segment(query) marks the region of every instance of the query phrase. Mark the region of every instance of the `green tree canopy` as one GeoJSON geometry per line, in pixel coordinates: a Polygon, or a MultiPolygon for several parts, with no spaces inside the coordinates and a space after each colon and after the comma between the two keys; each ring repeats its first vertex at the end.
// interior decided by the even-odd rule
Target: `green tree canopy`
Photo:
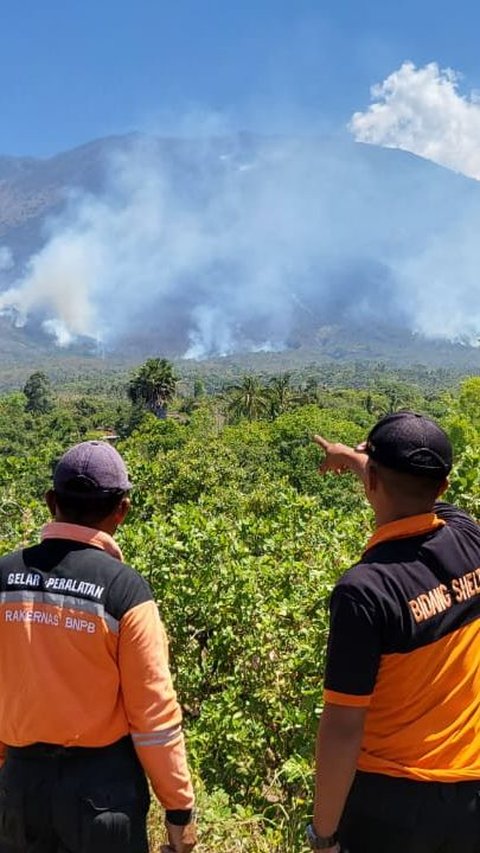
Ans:
{"type": "Polygon", "coordinates": [[[458,406],[460,413],[467,417],[477,429],[480,425],[480,377],[474,376],[463,380],[460,386],[460,391],[458,401],[458,406]]]}
{"type": "Polygon", "coordinates": [[[37,371],[30,375],[25,384],[23,391],[27,399],[25,407],[26,411],[36,414],[44,414],[52,410],[53,406],[53,401],[51,388],[49,379],[43,372],[37,371]]]}
{"type": "Polygon", "coordinates": [[[266,389],[258,378],[247,374],[239,383],[230,387],[230,399],[228,405],[228,413],[233,420],[237,420],[243,417],[251,421],[255,419],[266,415],[268,404],[268,398],[266,389]]]}
{"type": "Polygon", "coordinates": [[[174,372],[173,366],[167,359],[149,358],[140,368],[130,381],[128,388],[128,395],[134,406],[141,406],[161,418],[166,417],[167,405],[174,396],[178,379],[174,372]]]}

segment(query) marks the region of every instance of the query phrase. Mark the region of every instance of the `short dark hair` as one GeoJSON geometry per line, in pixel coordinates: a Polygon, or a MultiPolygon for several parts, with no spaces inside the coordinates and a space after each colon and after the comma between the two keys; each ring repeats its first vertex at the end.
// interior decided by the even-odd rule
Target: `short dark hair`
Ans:
{"type": "Polygon", "coordinates": [[[438,476],[434,478],[430,475],[421,475],[395,470],[374,461],[374,464],[378,471],[380,478],[388,490],[393,493],[408,500],[420,501],[433,506],[446,480],[446,476],[438,476]]]}
{"type": "Polygon", "coordinates": [[[76,524],[88,526],[95,526],[113,512],[128,493],[124,490],[117,489],[105,490],[93,489],[84,478],[75,478],[75,482],[70,480],[68,489],[54,490],[57,505],[66,521],[76,524]]]}

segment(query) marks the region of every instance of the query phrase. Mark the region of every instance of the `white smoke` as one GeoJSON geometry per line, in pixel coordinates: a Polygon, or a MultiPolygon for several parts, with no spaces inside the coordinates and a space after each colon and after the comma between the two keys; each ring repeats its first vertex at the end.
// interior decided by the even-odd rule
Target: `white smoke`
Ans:
{"type": "Polygon", "coordinates": [[[404,290],[411,302],[415,325],[426,336],[440,336],[477,345],[480,335],[480,249],[478,239],[480,216],[478,204],[473,205],[466,200],[466,206],[456,223],[452,222],[447,234],[432,232],[425,240],[423,247],[399,264],[399,288],[404,290]]]}
{"type": "MultiPolygon", "coordinates": [[[[210,139],[199,133],[194,140],[137,139],[111,156],[105,188],[98,197],[79,191],[73,192],[62,214],[49,222],[44,246],[28,263],[25,274],[0,295],[0,311],[14,311],[19,319],[35,315],[62,346],[78,336],[88,335],[109,345],[146,335],[159,352],[181,351],[192,358],[231,353],[239,349],[280,349],[289,343],[299,317],[301,332],[293,342],[303,344],[305,326],[313,337],[318,327],[331,322],[402,322],[429,335],[476,338],[480,323],[478,224],[480,220],[480,189],[476,182],[463,179],[397,152],[377,152],[343,137],[332,139],[239,138],[232,135],[210,139]]],[[[416,70],[406,65],[406,73],[416,81],[416,70]]],[[[353,122],[360,128],[358,113],[353,122]]]]}
{"type": "Polygon", "coordinates": [[[0,310],[14,309],[20,319],[40,311],[47,323],[43,326],[55,335],[60,328],[62,344],[71,336],[89,335],[108,342],[128,334],[134,328],[158,329],[159,344],[180,313],[187,330],[185,345],[190,356],[232,352],[245,345],[246,326],[253,326],[251,347],[271,340],[273,349],[281,347],[289,331],[292,307],[289,291],[299,281],[331,255],[327,206],[334,190],[332,179],[320,173],[314,177],[315,154],[309,143],[264,141],[255,157],[247,156],[238,142],[200,139],[177,166],[158,153],[155,141],[142,139],[112,159],[108,189],[100,199],[76,192],[62,217],[49,223],[50,238],[42,250],[30,260],[24,277],[0,295],[0,310]]]}
{"type": "Polygon", "coordinates": [[[56,334],[56,329],[63,329],[62,333],[56,336],[63,344],[67,343],[66,336],[72,338],[77,335],[95,334],[94,327],[94,311],[89,298],[89,288],[95,279],[95,271],[98,265],[98,260],[95,255],[98,249],[95,245],[88,247],[83,238],[81,232],[66,229],[51,239],[40,254],[36,255],[30,262],[27,276],[23,281],[0,294],[0,310],[15,310],[18,325],[22,324],[31,312],[40,309],[53,316],[45,321],[46,329],[56,334]]]}
{"type": "MultiPolygon", "coordinates": [[[[476,180],[480,180],[480,103],[478,93],[459,94],[461,75],[450,69],[441,69],[435,62],[418,69],[410,62],[406,62],[382,83],[371,88],[373,102],[366,112],[355,112],[349,126],[357,141],[411,152],[476,180]]],[[[473,187],[462,187],[452,187],[452,196],[443,198],[443,212],[436,213],[416,250],[399,257],[395,265],[399,290],[409,305],[409,313],[417,329],[427,336],[440,336],[478,343],[480,326],[480,251],[478,239],[480,216],[478,194],[473,187]]],[[[428,203],[429,189],[424,186],[417,200],[420,205],[428,203]]],[[[412,211],[413,224],[418,222],[418,212],[412,211]]]]}
{"type": "Polygon", "coordinates": [[[228,321],[219,309],[214,306],[199,305],[192,313],[193,327],[189,333],[189,345],[184,357],[188,359],[201,359],[205,354],[214,353],[220,356],[225,356],[235,351],[235,340],[228,321]]]}
{"type": "Polygon", "coordinates": [[[478,93],[473,92],[468,95],[460,95],[459,88],[461,75],[450,69],[441,69],[433,62],[419,69],[412,62],[405,62],[400,68],[388,76],[385,81],[372,87],[371,92],[373,102],[366,112],[356,112],[352,118],[350,127],[357,141],[406,150],[479,180],[480,176],[480,105],[478,93]]]}

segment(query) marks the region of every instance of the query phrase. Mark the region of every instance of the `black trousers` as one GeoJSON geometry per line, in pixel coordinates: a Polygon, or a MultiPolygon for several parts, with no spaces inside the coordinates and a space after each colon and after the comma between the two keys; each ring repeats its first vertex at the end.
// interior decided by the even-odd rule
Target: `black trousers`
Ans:
{"type": "Polygon", "coordinates": [[[131,740],[127,737],[110,746],[99,748],[75,748],[65,749],[39,744],[21,749],[8,748],[6,762],[0,772],[0,853],[148,853],[146,820],[149,804],[148,788],[144,774],[136,756],[131,740]]]}
{"type": "Polygon", "coordinates": [[[342,853],[480,853],[480,781],[448,783],[414,781],[408,779],[358,772],[355,778],[344,812],[339,830],[342,853]]]}

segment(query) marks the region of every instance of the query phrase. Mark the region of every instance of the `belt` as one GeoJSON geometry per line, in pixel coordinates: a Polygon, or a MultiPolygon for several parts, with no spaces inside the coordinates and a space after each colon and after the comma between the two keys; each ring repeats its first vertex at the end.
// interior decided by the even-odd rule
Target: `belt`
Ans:
{"type": "Polygon", "coordinates": [[[111,754],[125,749],[129,745],[133,745],[130,736],[126,736],[115,742],[104,746],[94,747],[72,746],[67,747],[60,745],[39,742],[20,747],[7,746],[7,757],[23,759],[37,759],[41,760],[58,759],[65,759],[82,756],[105,754],[111,754]]]}

